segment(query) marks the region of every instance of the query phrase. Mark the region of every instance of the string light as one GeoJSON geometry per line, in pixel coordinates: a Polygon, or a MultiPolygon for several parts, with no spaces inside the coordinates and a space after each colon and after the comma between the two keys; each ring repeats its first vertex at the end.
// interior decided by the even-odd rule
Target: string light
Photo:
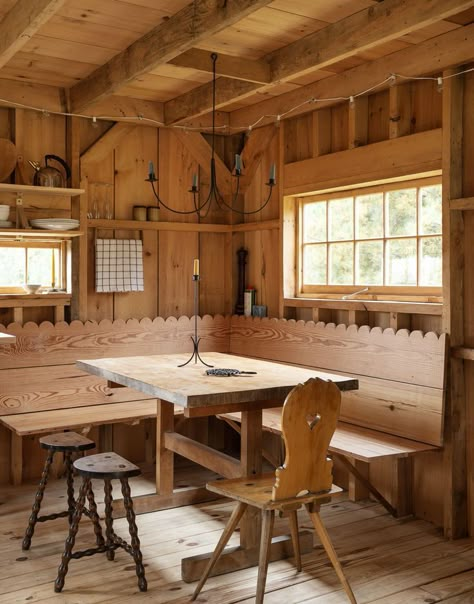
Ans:
{"type": "MultiPolygon", "coordinates": [[[[409,76],[399,73],[392,73],[380,82],[367,89],[348,96],[332,97],[312,97],[279,114],[265,114],[261,116],[251,124],[234,126],[223,125],[214,127],[215,130],[231,130],[240,131],[245,130],[249,132],[264,120],[273,120],[278,125],[282,119],[306,105],[331,102],[353,102],[357,98],[365,95],[387,84],[394,86],[398,80],[414,81],[423,80],[430,80],[436,82],[438,90],[442,92],[444,80],[459,76],[474,71],[474,67],[466,69],[446,76],[409,76]]],[[[99,120],[110,121],[141,121],[161,127],[178,129],[190,131],[210,131],[212,127],[189,126],[184,124],[168,125],[158,120],[147,117],[140,113],[134,116],[113,116],[101,115],[93,116],[77,113],[56,111],[7,100],[0,97],[0,102],[7,105],[39,112],[45,117],[55,115],[88,119],[95,123],[99,120]]]]}

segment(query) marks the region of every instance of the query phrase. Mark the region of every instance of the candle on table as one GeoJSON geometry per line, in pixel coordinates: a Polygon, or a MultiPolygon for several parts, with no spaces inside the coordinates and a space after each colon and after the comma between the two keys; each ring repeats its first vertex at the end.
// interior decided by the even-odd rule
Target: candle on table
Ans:
{"type": "Polygon", "coordinates": [[[195,276],[199,276],[199,259],[194,259],[193,275],[195,276]]]}
{"type": "Polygon", "coordinates": [[[193,174],[192,184],[192,188],[195,189],[197,189],[198,180],[197,178],[197,174],[193,174]]]}

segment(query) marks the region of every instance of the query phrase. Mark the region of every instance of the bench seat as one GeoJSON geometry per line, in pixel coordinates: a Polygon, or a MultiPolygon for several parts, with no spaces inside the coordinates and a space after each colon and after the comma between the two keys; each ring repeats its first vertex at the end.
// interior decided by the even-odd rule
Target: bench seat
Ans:
{"type": "MultiPolygon", "coordinates": [[[[411,440],[339,421],[329,447],[329,451],[353,458],[365,462],[369,462],[389,457],[407,457],[422,452],[436,450],[440,447],[411,440]]],[[[281,435],[281,407],[262,410],[262,425],[265,430],[281,435]]],[[[240,412],[221,414],[219,418],[240,422],[240,412]]]]}
{"type": "Polygon", "coordinates": [[[89,427],[117,423],[136,422],[149,418],[156,418],[157,410],[156,400],[135,401],[128,403],[121,403],[70,408],[35,412],[4,416],[0,416],[0,422],[19,436],[34,435],[70,429],[75,429],[85,426],[89,427]]]}
{"type": "MultiPolygon", "coordinates": [[[[366,428],[345,422],[339,421],[329,447],[329,451],[333,456],[346,470],[381,502],[387,510],[395,516],[405,515],[411,512],[411,503],[402,496],[398,498],[396,506],[391,505],[375,487],[369,481],[368,464],[376,460],[391,459],[400,466],[401,471],[397,472],[400,479],[405,476],[406,489],[411,493],[412,471],[411,459],[415,454],[431,451],[440,451],[441,447],[366,428]]],[[[262,410],[262,426],[264,430],[281,436],[281,407],[262,410]]],[[[235,429],[240,430],[239,424],[241,420],[240,412],[220,414],[218,417],[225,421],[235,429]]],[[[264,453],[265,457],[275,463],[271,456],[264,453]]],[[[400,490],[400,495],[405,491],[400,490]]]]}

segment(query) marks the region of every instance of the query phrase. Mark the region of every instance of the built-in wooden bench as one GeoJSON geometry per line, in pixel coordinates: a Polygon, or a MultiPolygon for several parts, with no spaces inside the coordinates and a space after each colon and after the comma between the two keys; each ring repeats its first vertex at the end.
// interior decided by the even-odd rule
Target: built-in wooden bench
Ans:
{"type": "MultiPolygon", "coordinates": [[[[284,362],[289,362],[356,377],[359,381],[359,390],[343,393],[340,421],[330,447],[332,454],[351,472],[350,493],[355,499],[370,491],[381,500],[391,512],[402,516],[412,511],[413,457],[420,453],[439,450],[442,445],[444,406],[444,392],[446,349],[446,336],[402,330],[396,333],[389,329],[349,326],[308,322],[232,317],[230,353],[284,362]],[[395,465],[393,487],[389,502],[370,482],[370,462],[390,459],[395,465]]],[[[263,410],[263,422],[265,429],[280,434],[280,409],[263,410]]],[[[223,418],[234,425],[240,414],[226,414],[223,418]]]]}
{"type": "MultiPolygon", "coordinates": [[[[27,436],[72,429],[87,433],[93,426],[100,426],[99,434],[100,448],[113,449],[113,424],[122,423],[135,424],[142,420],[150,420],[150,425],[146,430],[145,451],[150,462],[152,457],[154,444],[154,422],[152,418],[156,418],[156,399],[128,388],[108,388],[101,379],[76,369],[76,360],[84,359],[180,352],[191,352],[194,322],[186,317],[168,319],[117,321],[57,323],[10,325],[7,332],[16,336],[16,344],[0,347],[0,424],[10,431],[9,461],[11,480],[14,484],[21,484],[23,471],[23,438],[27,436]]],[[[204,350],[228,351],[230,318],[206,316],[199,320],[200,347],[204,350]]]]}

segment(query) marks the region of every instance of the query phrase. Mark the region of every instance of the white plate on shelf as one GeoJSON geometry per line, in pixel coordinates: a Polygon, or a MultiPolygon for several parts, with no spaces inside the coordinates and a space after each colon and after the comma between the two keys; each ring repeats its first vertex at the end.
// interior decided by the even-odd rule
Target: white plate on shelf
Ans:
{"type": "Polygon", "coordinates": [[[75,229],[79,227],[79,221],[71,219],[34,219],[30,221],[30,225],[35,228],[45,229],[50,230],[71,230],[75,229]]]}
{"type": "Polygon", "coordinates": [[[4,220],[0,221],[0,228],[11,228],[13,226],[13,222],[9,221],[2,221],[4,220]]]}

